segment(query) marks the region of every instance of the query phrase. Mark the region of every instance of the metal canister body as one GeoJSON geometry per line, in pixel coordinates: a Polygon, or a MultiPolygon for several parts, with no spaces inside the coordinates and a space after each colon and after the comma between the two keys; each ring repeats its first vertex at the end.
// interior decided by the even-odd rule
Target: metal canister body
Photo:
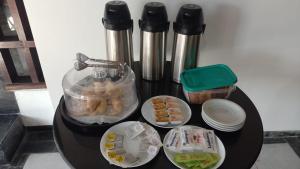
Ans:
{"type": "Polygon", "coordinates": [[[158,80],[162,79],[164,75],[164,71],[166,56],[167,33],[169,28],[169,23],[166,9],[163,3],[157,2],[150,2],[145,4],[142,15],[141,19],[139,21],[139,26],[141,31],[140,34],[141,39],[140,42],[140,54],[142,66],[142,78],[148,80],[158,80]]]}
{"type": "Polygon", "coordinates": [[[114,61],[119,61],[123,63],[127,63],[131,68],[133,65],[133,52],[132,41],[133,21],[131,18],[130,12],[126,2],[122,1],[110,1],[106,3],[104,13],[102,20],[105,30],[106,44],[106,48],[107,60],[114,61]]]}
{"type": "Polygon", "coordinates": [[[165,60],[166,60],[166,44],[167,32],[151,32],[141,31],[140,50],[141,48],[140,52],[142,67],[142,75],[143,79],[150,80],[159,80],[163,77],[165,60]]]}
{"type": "Polygon", "coordinates": [[[111,30],[107,29],[105,30],[106,42],[107,60],[114,61],[119,61],[123,63],[127,63],[131,68],[133,64],[133,56],[132,37],[132,29],[120,30],[111,30]]]}
{"type": "Polygon", "coordinates": [[[185,70],[195,68],[197,64],[199,56],[200,42],[201,35],[203,34],[205,29],[205,25],[203,19],[203,14],[202,9],[199,5],[193,4],[185,4],[180,8],[176,18],[176,22],[173,23],[174,35],[173,47],[172,52],[172,78],[174,82],[180,83],[180,74],[185,70]]]}
{"type": "Polygon", "coordinates": [[[191,35],[179,34],[175,32],[174,35],[174,41],[172,53],[172,77],[174,82],[180,83],[180,75],[184,70],[194,68],[197,66],[197,60],[199,57],[199,53],[200,41],[201,35],[191,35]]]}

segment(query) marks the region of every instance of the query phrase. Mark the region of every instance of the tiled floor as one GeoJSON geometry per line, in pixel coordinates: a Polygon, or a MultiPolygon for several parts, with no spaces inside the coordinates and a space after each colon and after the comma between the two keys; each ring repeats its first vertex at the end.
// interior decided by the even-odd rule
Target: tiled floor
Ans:
{"type": "Polygon", "coordinates": [[[25,135],[13,159],[12,160],[11,164],[1,165],[0,164],[0,169],[10,169],[8,168],[16,169],[22,169],[25,163],[29,158],[30,154],[48,153],[57,152],[57,150],[53,139],[52,130],[51,128],[41,129],[28,129],[27,127],[25,134],[25,135]]]}
{"type": "Polygon", "coordinates": [[[295,152],[288,143],[279,143],[275,144],[264,144],[261,152],[256,162],[256,167],[259,169],[300,169],[300,159],[295,152]]]}
{"type": "MultiPolygon", "coordinates": [[[[29,129],[12,163],[8,165],[0,165],[0,169],[41,169],[41,165],[45,169],[70,169],[57,152],[53,139],[52,135],[51,128],[48,129],[40,130],[35,130],[29,129]]],[[[290,136],[288,137],[282,137],[276,138],[266,137],[264,141],[265,143],[259,156],[255,164],[251,169],[300,169],[300,160],[299,156],[300,152],[300,136],[290,136]]]]}
{"type": "Polygon", "coordinates": [[[23,169],[40,169],[41,167],[41,162],[43,162],[43,169],[70,169],[67,164],[66,164],[58,153],[39,153],[41,154],[34,153],[29,156],[25,164],[23,169]]]}
{"type": "MultiPolygon", "coordinates": [[[[257,161],[251,169],[300,169],[300,160],[299,158],[291,147],[288,143],[278,143],[274,144],[264,144],[261,152],[257,161]]],[[[43,168],[46,169],[69,169],[69,168],[65,163],[58,153],[44,153],[38,154],[34,153],[36,154],[31,154],[27,160],[24,166],[24,169],[39,169],[42,161],[48,161],[45,163],[43,162],[43,168]]]]}

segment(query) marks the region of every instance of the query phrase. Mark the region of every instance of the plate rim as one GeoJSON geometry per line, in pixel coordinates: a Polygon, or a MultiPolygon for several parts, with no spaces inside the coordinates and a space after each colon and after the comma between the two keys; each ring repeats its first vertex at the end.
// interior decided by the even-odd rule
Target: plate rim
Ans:
{"type": "Polygon", "coordinates": [[[216,122],[214,123],[219,123],[221,125],[229,125],[227,124],[233,125],[237,125],[242,123],[246,121],[246,113],[244,109],[238,104],[232,101],[225,99],[210,99],[206,101],[205,101],[202,106],[202,112],[205,113],[205,114],[210,120],[216,122]],[[241,111],[238,112],[242,112],[238,114],[240,114],[244,117],[243,118],[242,122],[228,123],[223,123],[213,119],[213,118],[209,116],[207,112],[204,110],[208,103],[213,102],[216,101],[223,102],[227,104],[228,103],[238,107],[241,111]]]}
{"type": "Polygon", "coordinates": [[[234,132],[239,130],[244,126],[238,127],[240,128],[230,129],[223,129],[219,127],[216,127],[211,124],[203,119],[206,124],[216,130],[224,132],[234,132]]]}
{"type": "Polygon", "coordinates": [[[218,127],[231,129],[240,128],[244,126],[244,122],[238,125],[232,126],[218,125],[220,124],[215,123],[212,121],[211,121],[207,118],[202,115],[204,114],[201,114],[203,121],[207,122],[205,123],[210,123],[210,124],[218,127]]]}
{"type": "Polygon", "coordinates": [[[239,124],[235,125],[225,125],[219,124],[214,121],[210,120],[210,118],[209,118],[205,115],[206,114],[202,112],[201,115],[202,119],[204,120],[205,119],[211,123],[215,124],[219,126],[233,128],[231,127],[235,127],[244,126],[242,125],[246,122],[245,121],[239,124]]]}
{"type": "Polygon", "coordinates": [[[154,159],[158,154],[160,151],[161,147],[158,147],[158,150],[154,156],[148,160],[143,163],[137,165],[137,164],[131,166],[129,165],[121,165],[113,161],[108,158],[104,151],[104,148],[100,145],[103,145],[104,139],[104,135],[105,137],[110,130],[112,128],[121,124],[126,123],[133,123],[138,122],[143,123],[149,126],[153,129],[154,129],[158,136],[161,142],[161,138],[159,134],[155,128],[148,124],[144,122],[138,121],[124,121],[126,122],[119,123],[115,125],[112,126],[105,131],[100,140],[99,145],[101,154],[107,162],[111,165],[113,164],[113,165],[123,168],[132,168],[142,166],[148,163],[154,159]]]}
{"type": "Polygon", "coordinates": [[[166,128],[171,129],[179,126],[183,126],[184,125],[190,121],[192,115],[192,111],[189,105],[183,100],[177,97],[168,95],[159,95],[151,97],[144,102],[141,108],[141,113],[144,119],[151,124],[157,127],[164,128],[166,128]],[[144,105],[150,101],[152,99],[157,97],[171,97],[177,99],[182,102],[185,106],[187,109],[188,107],[188,116],[187,120],[186,120],[182,123],[178,125],[166,126],[158,125],[155,123],[153,123],[144,116],[143,109],[144,105]]]}

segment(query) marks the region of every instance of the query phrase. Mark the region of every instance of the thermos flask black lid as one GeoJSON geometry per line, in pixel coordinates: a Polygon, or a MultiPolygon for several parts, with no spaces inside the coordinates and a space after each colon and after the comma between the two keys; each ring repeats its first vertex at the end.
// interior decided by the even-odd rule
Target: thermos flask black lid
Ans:
{"type": "Polygon", "coordinates": [[[143,11],[141,20],[139,20],[139,24],[140,28],[142,31],[153,32],[161,32],[166,31],[169,29],[169,25],[167,13],[166,9],[163,3],[157,2],[150,2],[146,4],[145,5],[143,11]]]}
{"type": "Polygon", "coordinates": [[[205,29],[205,24],[202,22],[204,22],[202,9],[199,5],[193,4],[184,4],[180,9],[177,15],[176,22],[173,23],[173,27],[175,32],[182,34],[191,35],[195,35],[203,33],[205,29]]]}
{"type": "Polygon", "coordinates": [[[124,1],[108,1],[105,6],[104,17],[102,18],[102,22],[103,24],[106,29],[115,30],[124,30],[130,28],[132,28],[133,24],[133,22],[131,18],[130,12],[127,5],[124,1]]]}

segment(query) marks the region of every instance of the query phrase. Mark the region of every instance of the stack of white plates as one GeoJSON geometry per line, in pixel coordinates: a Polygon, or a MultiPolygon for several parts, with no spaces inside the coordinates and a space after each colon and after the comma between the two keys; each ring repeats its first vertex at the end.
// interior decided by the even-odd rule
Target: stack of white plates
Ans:
{"type": "Polygon", "coordinates": [[[246,114],[244,110],[237,104],[231,101],[223,99],[212,99],[203,103],[202,108],[202,114],[201,114],[204,121],[210,126],[215,129],[226,132],[233,132],[241,129],[243,126],[245,122],[246,118],[246,114]]]}

